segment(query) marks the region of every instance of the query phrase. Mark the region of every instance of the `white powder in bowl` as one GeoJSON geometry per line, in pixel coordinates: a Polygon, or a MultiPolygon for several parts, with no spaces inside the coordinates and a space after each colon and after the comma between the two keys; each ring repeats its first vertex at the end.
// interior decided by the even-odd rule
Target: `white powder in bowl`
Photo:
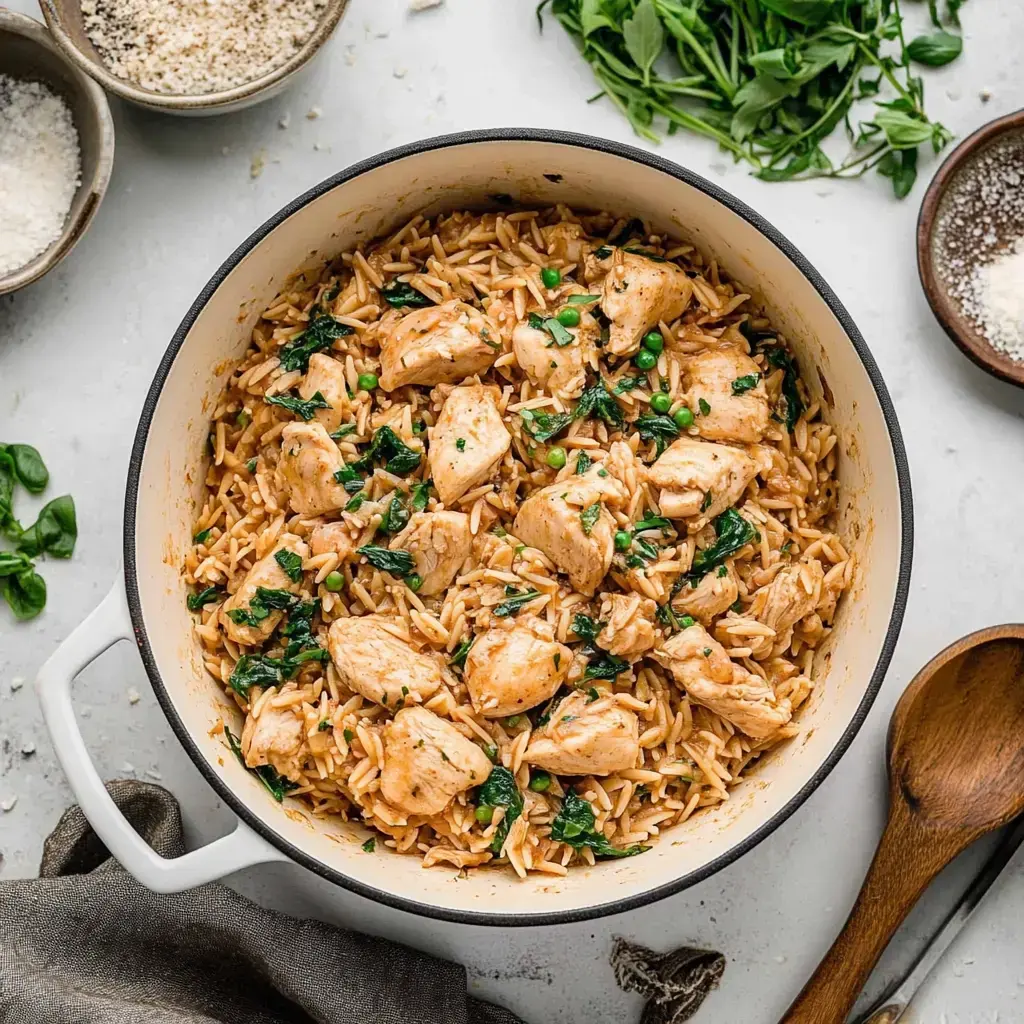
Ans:
{"type": "Polygon", "coordinates": [[[1004,252],[991,261],[975,267],[971,276],[971,291],[964,299],[963,307],[968,316],[981,325],[985,337],[993,347],[1017,361],[1024,360],[1024,237],[1017,240],[1010,250],[1004,252]]]}
{"type": "Polygon", "coordinates": [[[0,277],[24,266],[48,248],[60,236],[80,180],[81,171],[79,141],[71,113],[63,98],[42,83],[18,80],[0,73],[0,277]]]}

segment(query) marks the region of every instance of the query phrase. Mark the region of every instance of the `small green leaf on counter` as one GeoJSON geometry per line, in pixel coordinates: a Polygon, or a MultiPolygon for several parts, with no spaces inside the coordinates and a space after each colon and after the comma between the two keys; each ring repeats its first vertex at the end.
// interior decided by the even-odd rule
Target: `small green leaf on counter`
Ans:
{"type": "Polygon", "coordinates": [[[54,499],[45,505],[40,512],[36,522],[22,533],[17,543],[18,549],[32,558],[44,553],[59,558],[66,559],[72,556],[77,538],[77,522],[74,501],[69,494],[54,499]]]}
{"type": "Polygon", "coordinates": [[[932,67],[938,67],[946,65],[954,60],[961,54],[963,46],[962,37],[945,31],[939,31],[928,35],[919,36],[907,44],[907,53],[913,61],[932,67]]]}

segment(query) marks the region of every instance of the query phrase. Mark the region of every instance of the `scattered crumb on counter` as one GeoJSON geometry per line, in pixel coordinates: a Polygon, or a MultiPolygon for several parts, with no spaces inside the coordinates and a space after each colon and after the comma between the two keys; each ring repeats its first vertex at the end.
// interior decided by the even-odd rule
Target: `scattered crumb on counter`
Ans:
{"type": "Polygon", "coordinates": [[[404,78],[407,73],[407,68],[400,68],[396,67],[393,71],[393,75],[396,79],[400,79],[404,78]]]}
{"type": "Polygon", "coordinates": [[[306,116],[307,119],[312,120],[318,119],[322,114],[322,109],[318,106],[313,106],[307,111],[306,116]]]}
{"type": "Polygon", "coordinates": [[[988,87],[984,87],[979,93],[979,97],[983,103],[987,103],[992,98],[993,94],[992,90],[988,87]]]}
{"type": "Polygon", "coordinates": [[[133,687],[128,690],[127,697],[129,704],[134,705],[140,701],[140,693],[133,687]]]}
{"type": "Polygon", "coordinates": [[[10,683],[10,688],[12,692],[16,692],[22,688],[24,684],[24,677],[14,677],[10,683]]]}
{"type": "Polygon", "coordinates": [[[265,156],[263,151],[259,151],[252,156],[250,164],[250,177],[253,181],[261,176],[265,166],[265,156]]]}
{"type": "Polygon", "coordinates": [[[290,113],[286,113],[278,120],[278,127],[283,130],[288,128],[290,123],[290,113]]]}
{"type": "Polygon", "coordinates": [[[12,796],[0,802],[0,811],[7,813],[14,809],[18,799],[17,796],[12,796]]]}
{"type": "Polygon", "coordinates": [[[418,12],[438,7],[443,5],[444,0],[411,0],[409,7],[410,12],[418,12]]]}

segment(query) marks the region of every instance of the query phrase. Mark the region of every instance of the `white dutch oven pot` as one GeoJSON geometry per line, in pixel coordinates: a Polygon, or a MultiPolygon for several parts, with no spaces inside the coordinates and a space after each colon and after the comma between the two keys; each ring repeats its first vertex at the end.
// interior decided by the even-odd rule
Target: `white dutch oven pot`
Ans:
{"type": "Polygon", "coordinates": [[[269,860],[291,860],[371,899],[427,916],[492,925],[558,923],[631,909],[693,885],[748,851],[789,816],[827,775],[859,729],[883,679],[901,623],[909,583],[912,531],[910,484],[904,449],[889,396],[863,339],[830,288],[788,241],[752,211],[714,185],[670,162],[620,144],[559,132],[504,130],[451,135],[395,150],[346,170],[301,196],[252,235],[220,268],[185,317],[160,364],[139,424],[128,477],[124,531],[124,578],[42,669],[37,685],[56,751],[84,812],[115,857],[147,887],[172,892],[269,860]],[[854,584],[841,603],[834,633],[818,657],[819,686],[801,714],[802,734],[767,757],[727,802],[666,833],[645,855],[572,870],[565,879],[542,876],[520,881],[509,871],[480,869],[457,881],[454,870],[421,868],[419,860],[378,847],[373,857],[359,850],[368,833],[356,824],[314,819],[298,801],[278,805],[211,731],[222,716],[237,727],[237,712],[204,671],[178,569],[189,546],[203,476],[208,415],[262,310],[291,274],[399,226],[416,213],[506,204],[510,200],[531,208],[558,203],[640,216],[659,229],[691,240],[766,306],[795,348],[807,384],[842,440],[840,531],[857,558],[854,584]],[[235,832],[176,860],[164,860],[145,844],[116,810],[90,761],[72,712],[69,689],[76,674],[115,641],[134,637],[169,723],[200,770],[239,819],[235,832]]]}

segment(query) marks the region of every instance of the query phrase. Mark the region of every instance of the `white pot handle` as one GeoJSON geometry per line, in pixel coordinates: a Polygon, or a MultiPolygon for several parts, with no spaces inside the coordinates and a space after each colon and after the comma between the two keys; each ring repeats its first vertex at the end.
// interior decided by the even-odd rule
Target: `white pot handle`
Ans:
{"type": "Polygon", "coordinates": [[[136,879],[152,891],[165,893],[182,891],[255,864],[289,859],[240,821],[232,832],[202,848],[173,859],[161,857],[142,839],[119,810],[103,784],[90,757],[77,724],[71,700],[71,683],[88,664],[119,640],[134,637],[122,576],[101,603],[71,634],[44,665],[37,676],[36,686],[45,722],[59,760],[83,812],[110,852],[136,879]]]}

